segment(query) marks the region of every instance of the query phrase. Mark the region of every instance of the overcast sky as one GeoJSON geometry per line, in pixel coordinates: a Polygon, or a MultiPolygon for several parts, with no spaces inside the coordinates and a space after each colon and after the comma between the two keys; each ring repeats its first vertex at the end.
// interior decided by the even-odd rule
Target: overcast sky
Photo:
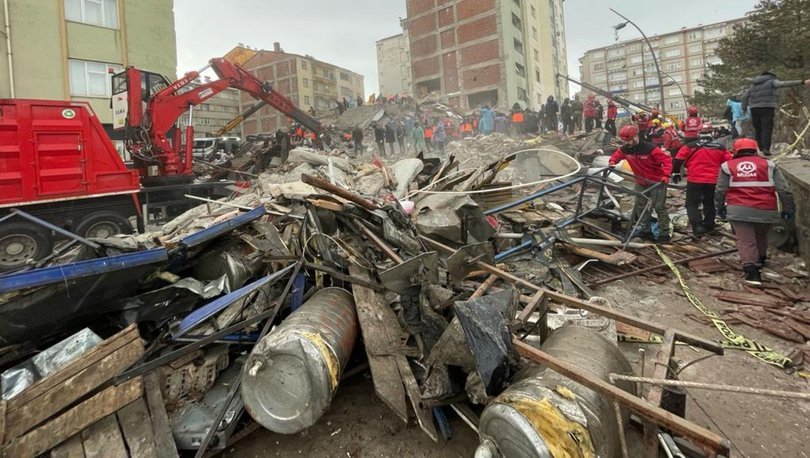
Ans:
{"type": "MultiPolygon", "coordinates": [[[[375,41],[400,32],[399,18],[405,18],[405,0],[358,0],[346,1],[324,0],[227,0],[175,0],[175,15],[179,74],[202,67],[212,57],[221,56],[238,43],[257,48],[270,49],[277,40],[286,52],[305,54],[365,75],[365,95],[378,91],[375,41]]],[[[579,76],[578,59],[588,49],[609,45],[615,41],[612,26],[622,21],[607,9],[612,7],[635,22],[649,35],[740,17],[753,8],[757,0],[682,0],[669,4],[647,0],[564,0],[569,71],[576,80],[579,76]]],[[[620,41],[639,36],[628,26],[619,33],[620,41]]]]}

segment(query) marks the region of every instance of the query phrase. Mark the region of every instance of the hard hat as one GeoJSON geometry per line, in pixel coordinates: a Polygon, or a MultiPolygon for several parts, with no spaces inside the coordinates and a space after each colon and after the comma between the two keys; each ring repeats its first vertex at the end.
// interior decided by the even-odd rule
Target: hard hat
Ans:
{"type": "Polygon", "coordinates": [[[701,124],[700,128],[700,132],[702,133],[709,132],[713,132],[714,128],[711,122],[708,121],[701,124]]]}
{"type": "Polygon", "coordinates": [[[690,106],[689,106],[687,110],[688,114],[693,116],[698,114],[698,109],[696,106],[692,105],[690,106]]]}
{"type": "Polygon", "coordinates": [[[669,128],[673,126],[674,125],[670,122],[667,122],[663,123],[662,127],[665,128],[669,128]]]}
{"type": "Polygon", "coordinates": [[[733,153],[736,154],[742,151],[758,151],[758,146],[757,142],[753,139],[749,138],[739,138],[734,141],[733,146],[733,153]]]}
{"type": "Polygon", "coordinates": [[[636,136],[637,136],[639,132],[637,127],[633,125],[626,125],[621,128],[620,133],[620,138],[624,141],[628,141],[632,140],[636,136]]]}
{"type": "Polygon", "coordinates": [[[660,126],[662,124],[660,119],[656,118],[657,119],[653,119],[651,123],[653,124],[651,125],[660,126]]]}

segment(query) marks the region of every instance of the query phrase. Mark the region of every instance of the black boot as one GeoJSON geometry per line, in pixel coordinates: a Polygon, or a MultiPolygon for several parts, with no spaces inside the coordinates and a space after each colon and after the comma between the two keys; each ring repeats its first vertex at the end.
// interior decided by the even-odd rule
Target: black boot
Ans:
{"type": "Polygon", "coordinates": [[[754,264],[746,264],[744,267],[745,276],[744,281],[748,284],[758,286],[762,286],[762,281],[760,273],[760,267],[754,264]]]}
{"type": "Polygon", "coordinates": [[[765,255],[760,255],[758,261],[756,265],[760,268],[760,269],[766,265],[767,256],[765,255]]]}
{"type": "Polygon", "coordinates": [[[705,228],[704,226],[700,225],[696,226],[693,226],[693,228],[692,232],[695,237],[699,237],[706,234],[708,232],[705,228]]]}

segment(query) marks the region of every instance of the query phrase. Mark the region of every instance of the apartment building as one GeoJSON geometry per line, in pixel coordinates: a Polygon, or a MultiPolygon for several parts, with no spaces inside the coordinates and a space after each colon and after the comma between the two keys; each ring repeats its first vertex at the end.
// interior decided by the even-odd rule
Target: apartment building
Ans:
{"type": "Polygon", "coordinates": [[[410,54],[408,42],[408,35],[407,31],[376,41],[379,88],[379,94],[388,95],[398,94],[403,95],[412,95],[412,84],[410,54]]]}
{"type": "Polygon", "coordinates": [[[9,37],[0,38],[0,50],[4,57],[0,62],[0,97],[32,98],[88,101],[108,131],[112,122],[110,72],[119,72],[129,65],[162,74],[171,80],[176,79],[176,45],[173,6],[173,0],[52,0],[48,1],[6,0],[8,4],[8,18],[0,8],[0,17],[9,24],[9,37]]]}
{"type": "MultiPolygon", "coordinates": [[[[288,97],[303,110],[315,109],[317,114],[336,109],[335,101],[353,97],[364,97],[364,77],[347,69],[318,60],[311,56],[287,53],[281,48],[280,43],[276,42],[272,51],[264,50],[246,50],[240,46],[227,54],[246,54],[251,55],[242,65],[260,79],[271,83],[274,89],[288,97]]],[[[249,135],[274,132],[282,127],[289,126],[291,121],[272,107],[266,106],[244,122],[243,131],[244,135],[249,135]]],[[[242,107],[248,107],[256,101],[244,92],[241,96],[242,107]]]]}
{"type": "Polygon", "coordinates": [[[707,71],[709,65],[721,63],[721,59],[714,53],[720,39],[732,33],[734,26],[744,22],[745,17],[728,21],[698,26],[650,37],[649,40],[659,64],[663,82],[659,80],[652,54],[644,39],[634,39],[587,51],[579,60],[581,80],[630,100],[652,106],[664,107],[665,113],[680,117],[685,116],[687,101],[700,88],[699,81],[707,71]],[[660,84],[664,85],[664,101],[660,98],[660,84]]]}
{"type": "Polygon", "coordinates": [[[524,107],[537,109],[550,94],[559,99],[568,96],[568,85],[556,78],[557,73],[567,74],[564,24],[562,0],[465,0],[450,2],[438,0],[407,0],[407,27],[409,38],[414,95],[418,97],[435,92],[443,102],[462,108],[473,108],[485,104],[507,108],[518,102],[524,107]]]}

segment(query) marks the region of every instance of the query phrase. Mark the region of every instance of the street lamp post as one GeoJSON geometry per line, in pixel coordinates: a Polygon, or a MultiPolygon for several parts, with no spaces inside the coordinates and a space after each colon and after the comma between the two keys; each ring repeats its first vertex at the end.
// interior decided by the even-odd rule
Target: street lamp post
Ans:
{"type": "MultiPolygon", "coordinates": [[[[648,47],[652,55],[659,81],[660,99],[659,104],[662,118],[665,114],[664,101],[664,92],[662,75],[657,57],[653,48],[648,38],[641,28],[629,19],[612,8],[609,9],[627,22],[614,26],[614,30],[617,31],[629,24],[636,28],[642,36],[648,47]]],[[[646,95],[646,79],[644,83],[645,97],[646,95]]],[[[643,51],[642,56],[643,58],[643,51]]]]}

